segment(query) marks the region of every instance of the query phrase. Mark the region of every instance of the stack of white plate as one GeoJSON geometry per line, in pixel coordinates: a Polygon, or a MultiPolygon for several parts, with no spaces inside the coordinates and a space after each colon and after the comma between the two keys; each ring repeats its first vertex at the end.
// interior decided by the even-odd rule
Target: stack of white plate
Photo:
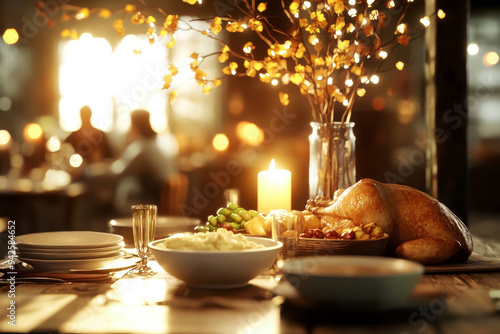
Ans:
{"type": "Polygon", "coordinates": [[[22,235],[15,238],[17,250],[17,255],[18,259],[33,266],[37,269],[49,271],[88,270],[100,269],[123,256],[123,237],[115,234],[87,231],[59,231],[55,232],[45,232],[22,235]]]}

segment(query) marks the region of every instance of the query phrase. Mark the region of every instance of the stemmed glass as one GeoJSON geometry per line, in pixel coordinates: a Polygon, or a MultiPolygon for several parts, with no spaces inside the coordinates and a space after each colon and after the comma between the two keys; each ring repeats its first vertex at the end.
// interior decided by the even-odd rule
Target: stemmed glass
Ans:
{"type": "Polygon", "coordinates": [[[149,204],[140,204],[136,205],[132,205],[133,231],[134,243],[138,254],[141,260],[138,268],[134,270],[131,274],[142,275],[140,276],[151,275],[155,273],[148,265],[147,260],[151,253],[149,246],[149,242],[153,241],[155,236],[157,212],[157,206],[149,204]]]}

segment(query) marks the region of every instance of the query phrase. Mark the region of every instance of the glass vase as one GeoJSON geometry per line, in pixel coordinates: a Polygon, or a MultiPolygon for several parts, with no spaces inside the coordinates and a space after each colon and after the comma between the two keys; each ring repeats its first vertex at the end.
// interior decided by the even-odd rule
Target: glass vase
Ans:
{"type": "Polygon", "coordinates": [[[312,132],[309,137],[310,143],[309,170],[309,198],[313,199],[320,195],[327,199],[333,199],[336,190],[346,188],[356,183],[355,138],[353,131],[354,123],[350,122],[346,123],[336,122],[332,124],[311,122],[312,132]]]}

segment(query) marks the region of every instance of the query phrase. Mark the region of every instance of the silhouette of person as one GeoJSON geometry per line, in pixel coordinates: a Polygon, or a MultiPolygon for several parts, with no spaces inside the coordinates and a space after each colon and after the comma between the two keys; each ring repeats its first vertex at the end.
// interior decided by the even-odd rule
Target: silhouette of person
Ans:
{"type": "Polygon", "coordinates": [[[113,157],[112,151],[106,136],[105,132],[94,127],[91,123],[92,111],[90,107],[86,105],[80,109],[81,127],[77,130],[71,133],[65,140],[65,142],[71,144],[76,152],[82,157],[85,163],[90,164],[94,164],[113,157]]]}
{"type": "Polygon", "coordinates": [[[173,173],[177,172],[177,162],[178,148],[177,143],[173,135],[169,134],[158,136],[151,126],[150,119],[150,113],[145,110],[136,110],[131,113],[131,126],[129,134],[130,143],[126,148],[120,158],[112,164],[111,169],[114,173],[120,174],[116,189],[115,198],[115,207],[121,212],[125,214],[130,214],[130,205],[140,203],[158,204],[162,185],[173,173]]]}

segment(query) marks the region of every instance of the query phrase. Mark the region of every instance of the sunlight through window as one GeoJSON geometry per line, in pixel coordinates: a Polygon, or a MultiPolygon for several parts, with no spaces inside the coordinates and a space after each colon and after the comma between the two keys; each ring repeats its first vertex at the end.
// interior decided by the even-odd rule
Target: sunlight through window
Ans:
{"type": "Polygon", "coordinates": [[[80,108],[85,105],[89,105],[93,111],[92,123],[95,127],[105,130],[110,130],[112,116],[111,79],[109,72],[112,59],[112,50],[110,44],[103,38],[94,38],[89,34],[82,34],[80,39],[61,43],[60,52],[59,83],[59,89],[61,96],[59,103],[60,126],[67,131],[73,131],[79,128],[81,124],[79,113],[80,108]]]}

